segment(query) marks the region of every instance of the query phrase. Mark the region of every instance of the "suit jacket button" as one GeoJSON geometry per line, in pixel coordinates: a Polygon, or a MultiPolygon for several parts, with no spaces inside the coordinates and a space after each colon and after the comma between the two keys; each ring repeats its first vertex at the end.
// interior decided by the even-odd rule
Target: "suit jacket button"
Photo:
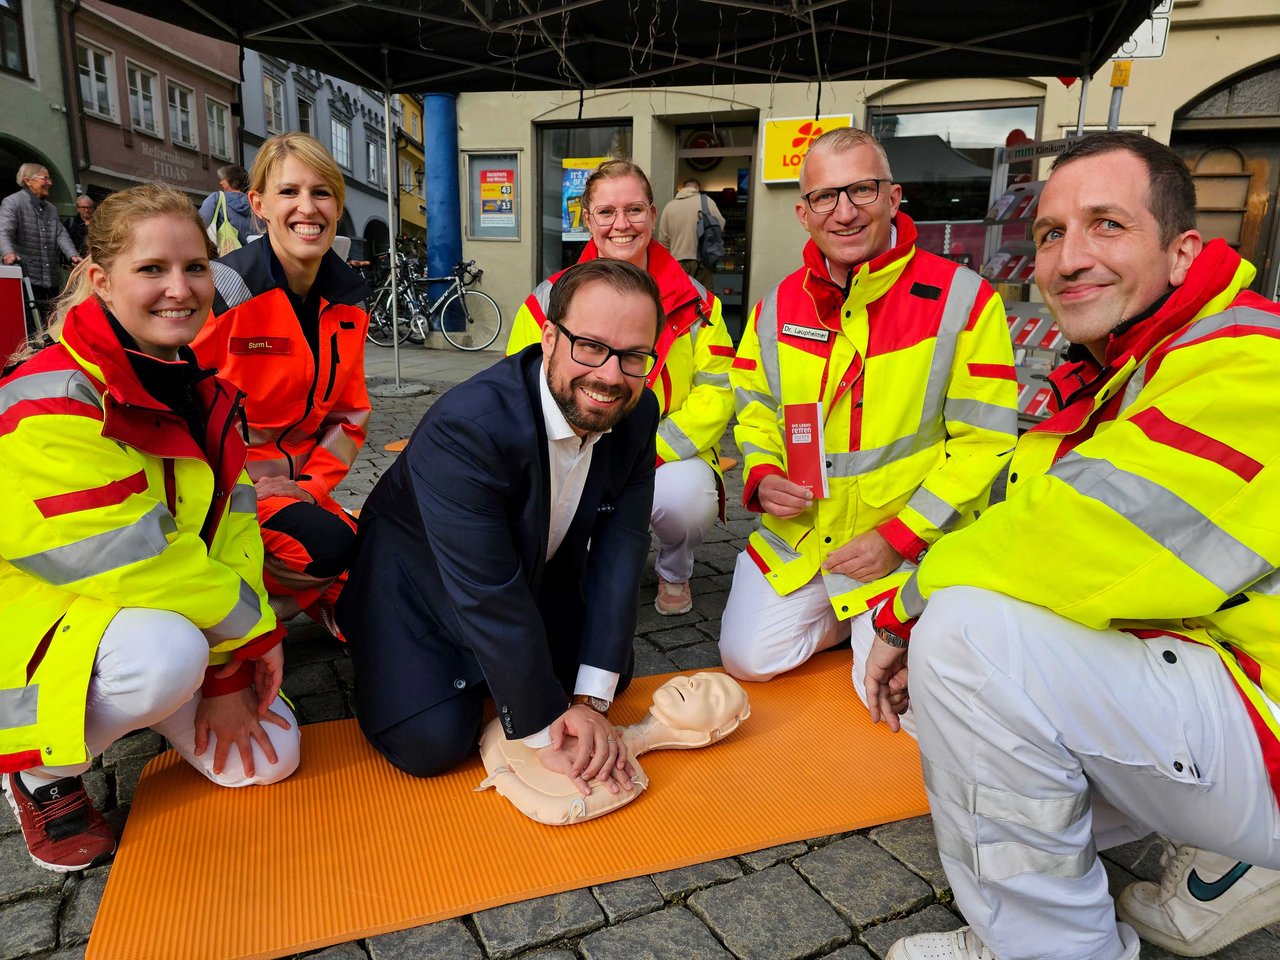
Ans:
{"type": "Polygon", "coordinates": [[[467,685],[464,679],[459,678],[454,680],[453,685],[458,690],[464,689],[467,685]]]}
{"type": "Polygon", "coordinates": [[[501,708],[501,712],[504,714],[508,714],[509,712],[509,707],[505,705],[504,704],[501,708]]]}

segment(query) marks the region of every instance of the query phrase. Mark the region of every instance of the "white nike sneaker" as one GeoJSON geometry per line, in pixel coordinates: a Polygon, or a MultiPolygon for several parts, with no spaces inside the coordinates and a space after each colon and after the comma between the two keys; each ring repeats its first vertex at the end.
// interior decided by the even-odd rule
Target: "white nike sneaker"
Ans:
{"type": "MultiPolygon", "coordinates": [[[[981,941],[978,936],[969,926],[951,932],[919,934],[897,941],[890,949],[885,960],[1000,960],[981,941]]],[[[1134,930],[1126,924],[1120,922],[1117,926],[1124,952],[1118,960],[1139,960],[1140,941],[1134,930]]]]}
{"type": "Polygon", "coordinates": [[[1280,919],[1280,871],[1261,868],[1188,845],[1176,846],[1168,840],[1160,859],[1164,870],[1160,885],[1143,881],[1129,885],[1117,899],[1117,912],[1122,919],[1133,926],[1144,939],[1180,956],[1197,957],[1209,955],[1251,932],[1280,919]]]}

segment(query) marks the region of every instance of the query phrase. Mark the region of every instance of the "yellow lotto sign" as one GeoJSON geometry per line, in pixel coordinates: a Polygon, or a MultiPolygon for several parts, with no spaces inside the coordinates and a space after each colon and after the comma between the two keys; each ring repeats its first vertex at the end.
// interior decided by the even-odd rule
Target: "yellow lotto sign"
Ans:
{"type": "Polygon", "coordinates": [[[770,118],[763,120],[763,128],[761,160],[762,181],[766,183],[794,182],[798,180],[800,165],[811,143],[828,130],[852,126],[852,114],[820,117],[770,118]]]}

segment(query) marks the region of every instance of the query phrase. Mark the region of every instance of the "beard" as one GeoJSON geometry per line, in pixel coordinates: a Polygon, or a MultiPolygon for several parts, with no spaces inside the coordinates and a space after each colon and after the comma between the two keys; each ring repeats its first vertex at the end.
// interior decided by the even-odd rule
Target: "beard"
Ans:
{"type": "Polygon", "coordinates": [[[577,428],[588,432],[602,433],[611,429],[633,410],[639,401],[640,390],[626,400],[630,392],[625,385],[608,384],[585,375],[563,385],[557,375],[559,364],[553,355],[547,365],[547,380],[550,393],[568,423],[577,428]],[[578,403],[576,389],[583,387],[600,396],[622,398],[623,402],[608,410],[601,411],[586,409],[578,403]]]}

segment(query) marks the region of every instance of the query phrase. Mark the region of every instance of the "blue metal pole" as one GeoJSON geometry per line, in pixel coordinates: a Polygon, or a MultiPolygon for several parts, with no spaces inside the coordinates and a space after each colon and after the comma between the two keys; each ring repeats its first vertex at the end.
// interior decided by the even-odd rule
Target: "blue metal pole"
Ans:
{"type": "MultiPolygon", "coordinates": [[[[430,276],[446,276],[462,257],[461,218],[461,200],[459,187],[456,94],[428,94],[424,97],[423,114],[423,140],[425,156],[425,198],[427,225],[427,269],[430,276]]],[[[429,291],[433,299],[441,295],[446,284],[432,284],[429,291]]]]}

